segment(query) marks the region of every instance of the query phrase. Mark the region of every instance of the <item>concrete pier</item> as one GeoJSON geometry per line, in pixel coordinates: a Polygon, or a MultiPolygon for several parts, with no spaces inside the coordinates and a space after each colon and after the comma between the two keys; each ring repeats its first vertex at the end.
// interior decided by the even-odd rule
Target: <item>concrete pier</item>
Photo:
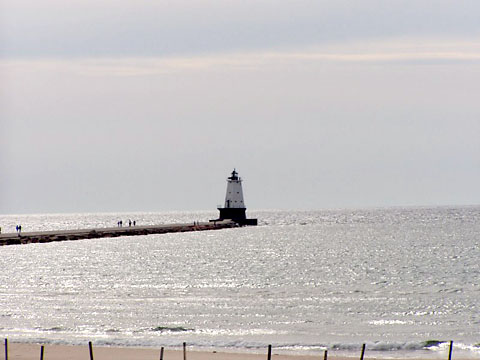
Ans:
{"type": "Polygon", "coordinates": [[[0,234],[0,246],[7,245],[13,245],[35,243],[42,243],[58,241],[66,241],[87,239],[113,237],[143,235],[181,232],[198,231],[213,230],[236,227],[240,226],[236,222],[229,220],[197,223],[155,225],[139,226],[131,226],[104,228],[78,229],[70,230],[33,232],[11,233],[0,234]]]}

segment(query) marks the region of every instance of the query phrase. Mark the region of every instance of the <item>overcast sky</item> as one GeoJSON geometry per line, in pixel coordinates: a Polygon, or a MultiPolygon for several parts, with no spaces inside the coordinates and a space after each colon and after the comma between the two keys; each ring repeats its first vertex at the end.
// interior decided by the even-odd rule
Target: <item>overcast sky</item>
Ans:
{"type": "Polygon", "coordinates": [[[211,210],[224,201],[226,178],[235,166],[244,180],[245,199],[248,209],[318,209],[364,207],[480,204],[480,2],[476,0],[355,1],[179,0],[172,1],[150,0],[0,0],[0,214],[64,212],[117,211],[211,210]]]}

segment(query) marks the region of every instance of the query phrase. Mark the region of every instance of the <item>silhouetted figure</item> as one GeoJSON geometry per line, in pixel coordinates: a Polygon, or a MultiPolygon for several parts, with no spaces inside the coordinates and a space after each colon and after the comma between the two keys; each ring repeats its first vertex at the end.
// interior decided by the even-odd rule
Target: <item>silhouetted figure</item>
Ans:
{"type": "Polygon", "coordinates": [[[129,225],[130,228],[132,224],[132,223],[133,222],[129,219],[128,221],[129,225]]]}
{"type": "Polygon", "coordinates": [[[133,226],[136,226],[136,220],[133,221],[133,226]]]}

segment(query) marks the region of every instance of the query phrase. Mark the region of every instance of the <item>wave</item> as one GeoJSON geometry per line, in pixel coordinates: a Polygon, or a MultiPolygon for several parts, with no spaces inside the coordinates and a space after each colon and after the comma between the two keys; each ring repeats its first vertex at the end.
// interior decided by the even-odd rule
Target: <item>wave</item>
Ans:
{"type": "Polygon", "coordinates": [[[177,327],[158,326],[150,330],[153,330],[151,331],[166,332],[185,332],[194,331],[194,329],[190,329],[179,326],[177,327]]]}
{"type": "MultiPolygon", "coordinates": [[[[160,325],[155,327],[129,330],[114,328],[107,328],[100,331],[92,331],[92,329],[72,329],[60,326],[44,328],[38,327],[30,330],[14,328],[2,329],[3,336],[19,342],[33,343],[81,345],[91,341],[100,346],[181,347],[184,341],[191,347],[202,349],[209,348],[221,348],[227,351],[244,351],[261,352],[271,344],[277,351],[315,353],[326,350],[353,355],[361,351],[363,342],[306,342],[272,341],[272,337],[268,336],[269,340],[263,335],[275,335],[264,331],[256,332],[253,336],[259,338],[254,340],[250,332],[244,333],[239,331],[233,339],[231,331],[222,333],[217,330],[211,332],[199,330],[182,326],[172,326],[160,325]]],[[[415,341],[376,341],[366,342],[366,352],[374,352],[380,356],[393,356],[397,353],[413,357],[419,357],[424,355],[440,353],[448,351],[450,344],[450,340],[434,339],[415,341]]],[[[453,343],[455,353],[461,353],[467,357],[478,357],[480,353],[480,342],[467,343],[458,341],[453,343]]]]}
{"type": "Polygon", "coordinates": [[[435,340],[428,340],[424,342],[424,346],[425,348],[436,347],[440,346],[442,344],[446,343],[445,341],[435,340]]]}

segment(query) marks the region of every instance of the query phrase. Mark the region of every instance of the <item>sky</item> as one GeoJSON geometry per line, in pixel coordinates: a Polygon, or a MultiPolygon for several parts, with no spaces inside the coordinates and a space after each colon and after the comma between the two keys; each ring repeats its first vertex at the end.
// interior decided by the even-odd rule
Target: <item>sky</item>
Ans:
{"type": "Polygon", "coordinates": [[[222,0],[94,0],[0,0],[0,210],[1,214],[124,211],[214,210],[225,199],[226,178],[235,167],[242,178],[247,209],[315,209],[413,206],[479,205],[480,197],[480,2],[463,0],[344,1],[222,0]]]}

